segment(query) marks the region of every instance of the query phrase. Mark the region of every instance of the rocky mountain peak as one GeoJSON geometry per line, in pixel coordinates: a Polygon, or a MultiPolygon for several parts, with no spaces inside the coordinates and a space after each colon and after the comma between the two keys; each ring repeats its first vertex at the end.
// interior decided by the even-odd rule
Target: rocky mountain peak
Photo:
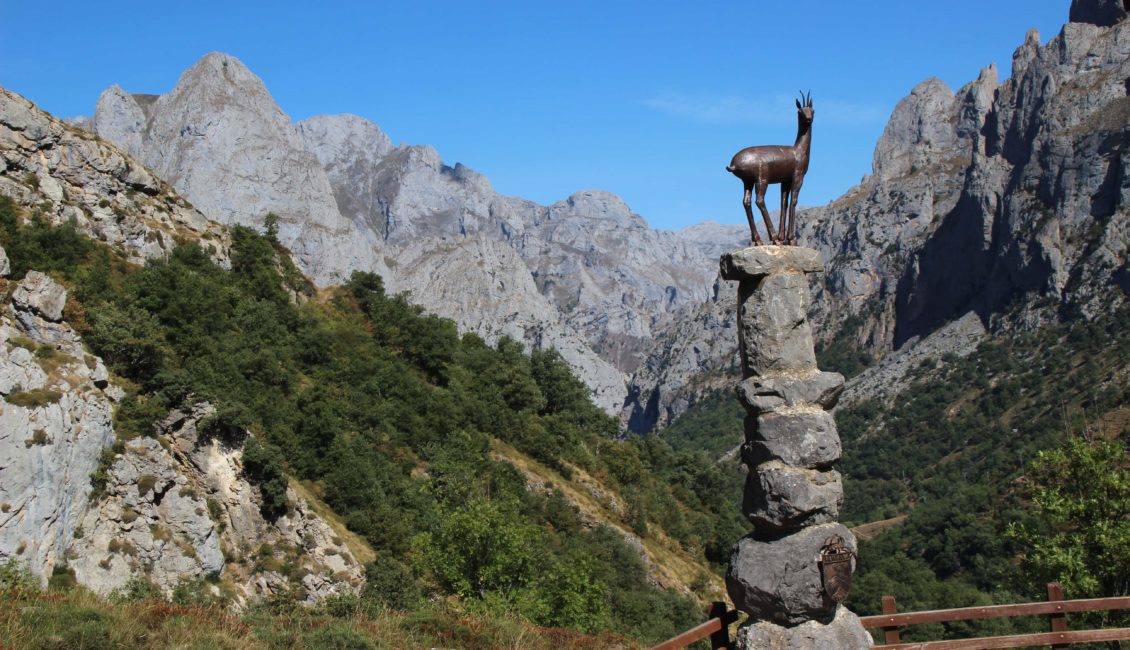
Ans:
{"type": "Polygon", "coordinates": [[[1130,3],[1126,0],[1072,0],[1069,12],[1069,20],[1074,23],[1088,23],[1100,26],[1111,26],[1125,19],[1130,11],[1130,3]]]}
{"type": "Polygon", "coordinates": [[[293,251],[299,266],[321,284],[343,280],[354,269],[386,271],[372,247],[375,239],[341,216],[327,175],[318,158],[307,149],[298,129],[272,99],[262,81],[233,56],[211,52],[182,74],[172,91],[158,97],[130,95],[119,88],[108,89],[100,99],[92,125],[99,135],[122,145],[185,196],[208,217],[221,223],[260,227],[269,211],[278,215],[279,239],[293,251]]]}
{"type": "Polygon", "coordinates": [[[360,164],[374,166],[395,148],[390,138],[375,123],[356,115],[346,114],[316,116],[298,123],[298,129],[307,149],[316,155],[321,163],[328,171],[339,165],[360,164]]]}
{"type": "Polygon", "coordinates": [[[958,138],[953,120],[955,96],[952,90],[939,78],[930,78],[913,87],[910,94],[897,104],[887,125],[876,146],[873,158],[873,172],[880,178],[890,178],[905,175],[923,167],[941,150],[952,148],[958,138]]]}
{"type": "Polygon", "coordinates": [[[96,113],[91,125],[92,129],[125,150],[132,156],[139,158],[142,151],[142,140],[147,124],[147,116],[134,97],[115,84],[103,92],[98,99],[96,113]]]}
{"type": "Polygon", "coordinates": [[[634,214],[624,200],[616,194],[601,190],[587,190],[574,193],[564,201],[558,202],[549,207],[549,218],[554,219],[568,214],[612,222],[622,227],[637,227],[648,228],[646,222],[638,215],[634,214]]]}

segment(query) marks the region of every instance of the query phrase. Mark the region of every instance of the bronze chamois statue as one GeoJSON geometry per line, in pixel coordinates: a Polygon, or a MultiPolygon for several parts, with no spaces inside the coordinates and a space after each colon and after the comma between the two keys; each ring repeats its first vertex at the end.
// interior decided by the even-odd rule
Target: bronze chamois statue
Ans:
{"type": "Polygon", "coordinates": [[[809,165],[811,134],[814,111],[810,91],[807,97],[801,92],[801,99],[797,100],[798,130],[795,144],[791,146],[777,145],[755,146],[743,149],[735,155],[727,169],[744,183],[743,205],[750,225],[753,245],[761,245],[762,241],[757,231],[751,207],[751,192],[756,188],[756,204],[764,219],[770,244],[785,245],[796,245],[795,226],[795,213],[797,198],[809,165]],[[781,184],[781,210],[779,214],[779,230],[775,233],[764,199],[768,184],[781,184]]]}

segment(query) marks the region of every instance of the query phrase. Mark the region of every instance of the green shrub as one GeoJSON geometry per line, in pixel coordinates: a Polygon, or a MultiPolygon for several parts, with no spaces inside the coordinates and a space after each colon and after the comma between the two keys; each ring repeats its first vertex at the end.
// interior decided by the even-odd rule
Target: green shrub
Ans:
{"type": "Polygon", "coordinates": [[[156,484],[157,478],[156,476],[149,474],[144,474],[139,477],[136,485],[138,494],[139,496],[143,496],[153,490],[156,484]]]}
{"type": "Polygon", "coordinates": [[[361,594],[363,598],[378,605],[397,610],[410,611],[421,601],[422,593],[419,582],[408,566],[395,558],[382,553],[376,560],[365,567],[366,580],[361,594]]]}
{"type": "Polygon", "coordinates": [[[54,591],[66,591],[74,588],[78,584],[73,570],[63,563],[54,565],[51,575],[48,580],[48,589],[54,591]]]}
{"type": "Polygon", "coordinates": [[[28,391],[16,391],[11,393],[5,398],[7,402],[14,405],[32,409],[41,407],[58,402],[62,397],[62,392],[52,389],[41,388],[28,391]]]}
{"type": "Polygon", "coordinates": [[[14,558],[9,558],[6,562],[0,565],[0,592],[7,591],[39,591],[41,584],[39,580],[24,563],[14,558]]]}

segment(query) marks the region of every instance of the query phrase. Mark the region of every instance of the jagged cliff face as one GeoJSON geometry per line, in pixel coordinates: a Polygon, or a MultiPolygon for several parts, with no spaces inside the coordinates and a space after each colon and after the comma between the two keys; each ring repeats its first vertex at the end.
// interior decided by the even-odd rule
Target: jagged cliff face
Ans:
{"type": "Polygon", "coordinates": [[[160,96],[132,96],[115,86],[102,93],[91,125],[95,132],[127,150],[196,205],[208,217],[220,223],[261,226],[268,211],[278,214],[279,239],[292,250],[298,263],[312,278],[323,284],[343,281],[352,269],[382,270],[373,242],[339,213],[328,179],[318,160],[306,150],[297,128],[273,102],[259,78],[230,56],[211,53],[185,72],[171,92],[160,96]]]}
{"type": "Polygon", "coordinates": [[[62,319],[67,293],[47,276],[33,271],[13,292],[11,302],[0,311],[0,562],[15,558],[25,563],[41,577],[49,574],[52,566],[61,561],[80,524],[91,488],[90,475],[98,465],[100,451],[113,440],[112,417],[114,403],[121,393],[108,384],[109,375],[102,361],[85,353],[78,335],[62,319]]]}
{"type": "MultiPolygon", "coordinates": [[[[832,262],[817,304],[827,333],[851,314],[864,315],[857,339],[880,355],[971,311],[1000,328],[1029,325],[1058,316],[1089,316],[1124,301],[1128,291],[1126,258],[1128,235],[1127,201],[1130,191],[1126,150],[1130,135],[1130,24],[1121,19],[1102,25],[1073,21],[1045,46],[1033,31],[1014,55],[1012,78],[998,84],[995,68],[986,68],[978,79],[952,94],[937,79],[922,83],[898,105],[876,151],[873,175],[838,201],[805,214],[803,240],[822,249],[832,262]]],[[[1126,15],[1119,2],[1075,2],[1072,17],[1126,15]]]]}
{"type": "Polygon", "coordinates": [[[492,341],[505,334],[532,346],[555,346],[593,391],[597,403],[612,413],[624,404],[628,376],[652,350],[656,338],[673,324],[676,314],[710,298],[718,253],[742,243],[742,228],[711,225],[676,233],[654,231],[616,195],[598,191],[580,192],[549,207],[497,194],[486,177],[460,164],[447,167],[433,147],[395,146],[375,124],[353,115],[316,116],[293,126],[273,101],[259,79],[231,56],[211,53],[186,72],[171,92],[159,97],[130,95],[115,86],[103,93],[90,127],[137,155],[213,219],[225,223],[261,224],[267,210],[281,215],[281,240],[295,251],[299,265],[321,283],[339,281],[352,270],[378,271],[392,291],[408,290],[414,302],[492,341]]]}

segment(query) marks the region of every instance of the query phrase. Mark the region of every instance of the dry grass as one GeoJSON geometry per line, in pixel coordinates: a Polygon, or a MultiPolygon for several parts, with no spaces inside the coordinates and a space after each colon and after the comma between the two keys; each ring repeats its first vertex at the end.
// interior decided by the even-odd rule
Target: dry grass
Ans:
{"type": "Polygon", "coordinates": [[[245,649],[288,648],[463,648],[469,650],[503,648],[545,650],[592,648],[626,649],[639,647],[628,639],[612,634],[593,636],[569,630],[537,628],[513,619],[487,619],[438,607],[433,611],[408,615],[385,610],[347,609],[330,614],[331,609],[305,609],[300,607],[262,608],[241,615],[213,606],[180,606],[157,600],[112,604],[82,589],[49,593],[0,591],[0,648],[134,648],[143,649],[186,648],[245,649]]]}

